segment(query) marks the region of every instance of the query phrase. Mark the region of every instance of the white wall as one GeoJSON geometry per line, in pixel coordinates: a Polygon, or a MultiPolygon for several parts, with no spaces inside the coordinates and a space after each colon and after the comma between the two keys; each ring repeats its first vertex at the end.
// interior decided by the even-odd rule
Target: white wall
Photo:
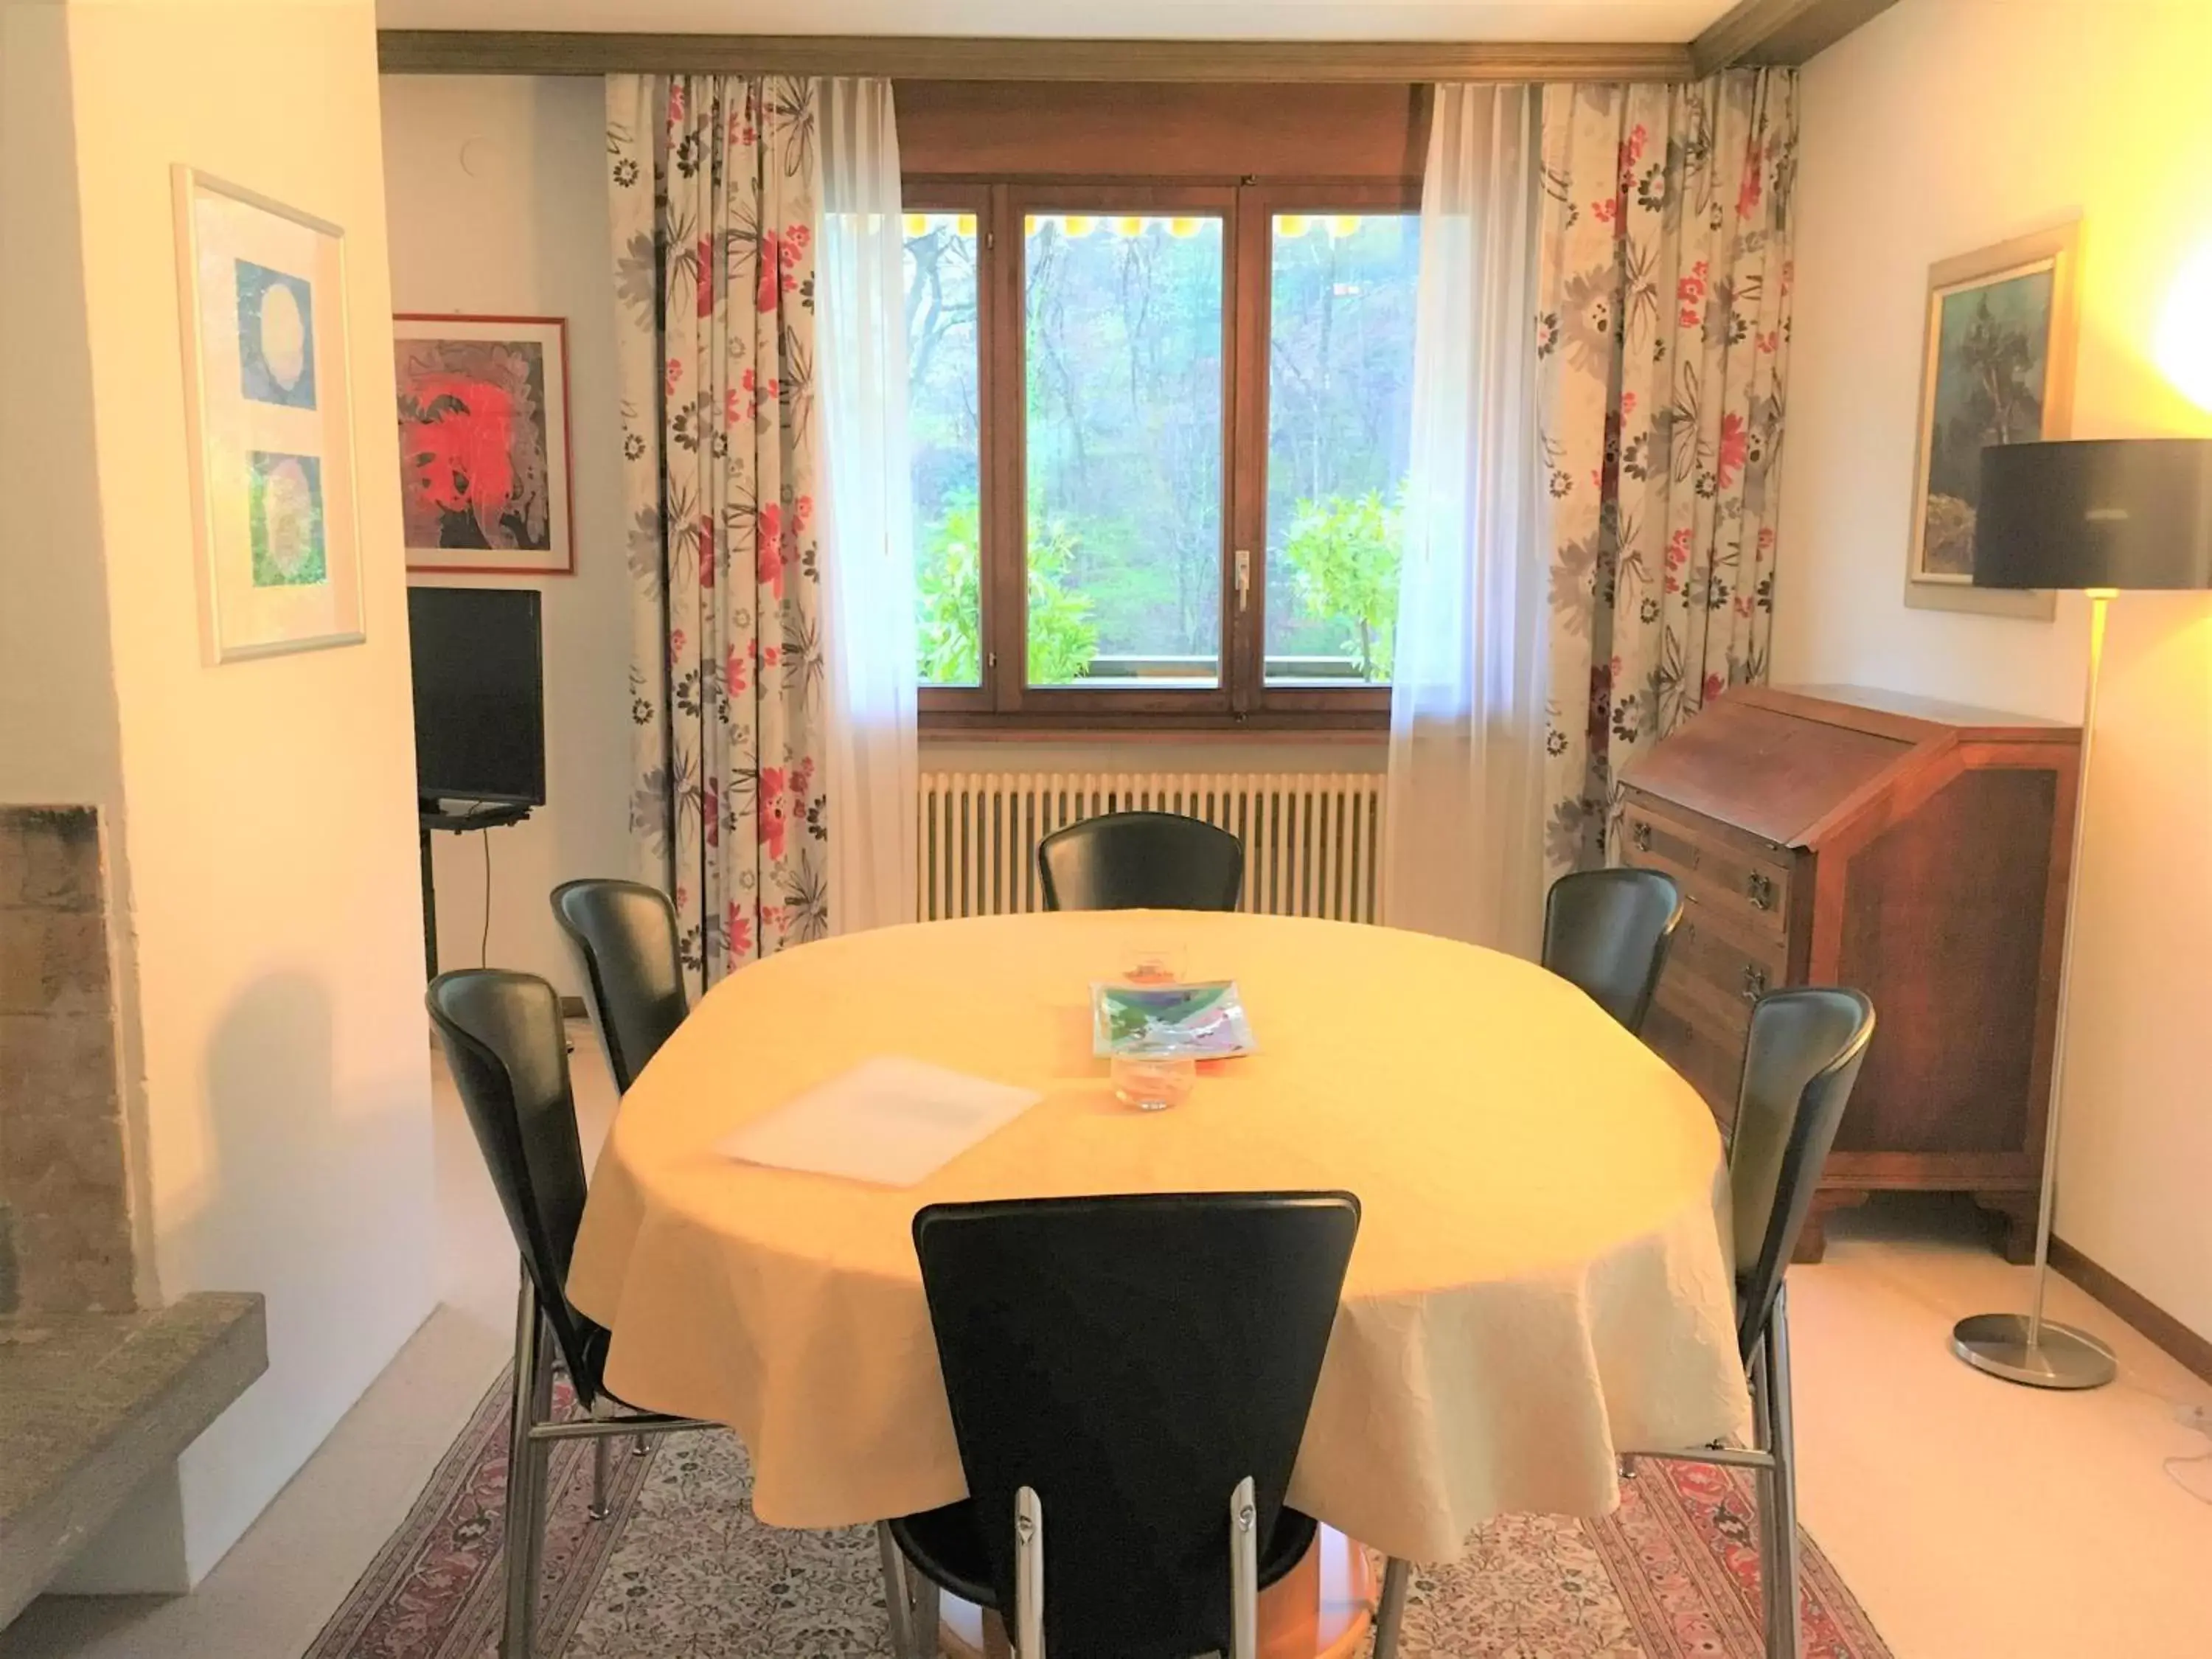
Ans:
{"type": "MultiPolygon", "coordinates": [[[[493,893],[488,956],[493,963],[540,973],[572,995],[582,989],[547,908],[550,888],[573,877],[635,873],[629,830],[630,592],[622,526],[611,266],[605,186],[603,90],[596,78],[389,76],[381,82],[393,298],[398,311],[559,316],[568,319],[575,574],[550,577],[416,576],[422,583],[533,586],[544,593],[548,804],[521,825],[489,832],[493,893]]],[[[443,835],[434,848],[442,965],[475,965],[484,920],[483,847],[477,837],[443,835]]]]}
{"type": "Polygon", "coordinates": [[[115,804],[118,759],[91,441],[92,416],[76,176],[65,138],[71,124],[65,13],[58,1],[6,0],[0,15],[0,799],[115,804]]]}
{"type": "MultiPolygon", "coordinates": [[[[69,120],[44,122],[34,164],[8,146],[10,186],[21,164],[40,168],[56,270],[82,279],[82,368],[63,386],[14,380],[20,337],[10,331],[7,478],[33,477],[40,519],[11,498],[8,533],[42,527],[46,541],[9,554],[68,562],[73,587],[24,590],[27,628],[96,690],[111,669],[123,815],[110,854],[126,878],[127,972],[140,1020],[125,1094],[142,1149],[136,1175],[159,1293],[246,1288],[268,1296],[270,1370],[83,1564],[78,1587],[179,1589],[207,1571],[313,1450],[429,1310],[433,1183],[414,856],[411,747],[373,11],[368,0],[76,0],[64,7],[66,58],[48,35],[40,71],[65,87],[69,120]],[[170,168],[183,161],[343,225],[348,232],[351,362],[364,573],[366,645],[218,666],[204,661],[198,620],[170,168]],[[15,414],[55,395],[90,412],[56,434],[25,437],[15,414]],[[73,167],[76,226],[55,215],[56,179],[73,167]]],[[[57,374],[71,311],[10,246],[3,313],[29,306],[57,374]]],[[[11,699],[6,749],[36,738],[11,699]]]]}
{"type": "MultiPolygon", "coordinates": [[[[38,396],[0,394],[0,801],[91,805],[100,809],[109,853],[107,882],[118,1060],[127,1075],[139,1070],[139,1031],[126,865],[118,854],[124,801],[94,447],[90,362],[69,66],[69,15],[60,0],[0,0],[0,388],[39,387],[38,396]]],[[[126,1121],[126,1153],[140,1300],[155,1301],[143,1115],[126,1121]]]]}
{"type": "MultiPolygon", "coordinates": [[[[2083,309],[2073,435],[2212,434],[2212,414],[2186,404],[2153,359],[2157,322],[2177,273],[2194,251],[2212,246],[2212,5],[2192,0],[1905,0],[1807,68],[1796,247],[1797,295],[1774,660],[1777,680],[1876,684],[2045,716],[2079,719],[2086,656],[2086,601],[2064,595],[2055,624],[1906,609],[1902,602],[1927,268],[1934,261],[2083,215],[2083,309]]],[[[2212,900],[2206,825],[2212,823],[2212,602],[2196,595],[2126,594],[2114,604],[2081,885],[2057,1231],[2203,1335],[2212,1328],[2212,1022],[2205,1018],[2212,900]]]]}

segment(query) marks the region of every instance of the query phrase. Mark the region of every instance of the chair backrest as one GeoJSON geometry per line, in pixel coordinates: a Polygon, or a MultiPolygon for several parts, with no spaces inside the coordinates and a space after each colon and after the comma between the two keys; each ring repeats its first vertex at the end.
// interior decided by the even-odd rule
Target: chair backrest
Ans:
{"type": "Polygon", "coordinates": [[[1651,870],[1619,868],[1569,873],[1555,881],[1547,897],[1541,965],[1581,988],[1620,1023],[1632,1030],[1639,1030],[1664,964],[1667,948],[1684,912],[1679,885],[1665,873],[1651,870]]]}
{"type": "Polygon", "coordinates": [[[675,911],[667,896],[655,887],[627,880],[593,878],[563,883],[550,893],[551,908],[581,966],[592,1011],[618,1091],[626,1093],[637,1076],[688,1013],[675,911]]]}
{"type": "Polygon", "coordinates": [[[453,1079],[523,1261],[580,1393],[588,1396],[597,1374],[589,1350],[598,1328],[568,1304],[564,1287],[584,1207],[586,1185],[557,993],[536,975],[499,969],[465,969],[441,974],[429,984],[425,1000],[445,1048],[453,1079]]]}
{"type": "Polygon", "coordinates": [[[1737,1269],[1739,1341],[1747,1362],[1762,1333],[1813,1200],[1824,1165],[1875,1029],[1875,1013],[1869,999],[1854,989],[1800,987],[1769,994],[1753,1006],[1729,1155],[1729,1178],[1737,1269]]]}
{"type": "Polygon", "coordinates": [[[1254,1479],[1263,1554],[1298,1449],[1358,1224],[1358,1201],[1348,1193],[1114,1196],[930,1206],[917,1214],[913,1228],[960,1453],[1000,1606],[1012,1614],[1015,1494],[1025,1485],[1039,1493],[1043,1512],[1045,1646],[1054,1659],[1171,1659],[1231,1647],[1230,1511],[1237,1483],[1254,1479]]]}
{"type": "Polygon", "coordinates": [[[1087,818],[1053,833],[1040,842],[1037,856],[1045,906],[1053,910],[1152,908],[1228,911],[1236,909],[1242,891],[1243,848],[1237,836],[1201,820],[1175,813],[1127,811],[1087,818]]]}

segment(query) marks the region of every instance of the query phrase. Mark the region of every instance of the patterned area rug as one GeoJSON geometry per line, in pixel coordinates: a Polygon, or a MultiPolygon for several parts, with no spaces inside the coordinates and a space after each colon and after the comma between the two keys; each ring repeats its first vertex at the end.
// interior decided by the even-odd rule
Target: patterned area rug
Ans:
{"type": "MultiPolygon", "coordinates": [[[[773,1529],[752,1518],[747,1458],[734,1436],[693,1433],[653,1440],[647,1456],[618,1455],[608,1521],[588,1521],[589,1449],[562,1442],[554,1450],[539,1654],[551,1659],[856,1659],[890,1652],[873,1529],[817,1534],[773,1529]]],[[[1691,1464],[1645,1465],[1613,1515],[1597,1521],[1511,1516],[1483,1528],[1462,1562],[1417,1573],[1401,1651],[1410,1659],[1759,1659],[1758,1577],[1748,1481],[1733,1472],[1691,1464]]],[[[507,1393],[504,1382],[488,1395],[413,1509],[311,1649],[306,1659],[491,1659],[496,1648],[507,1393]]],[[[1803,1547],[1807,1659],[1890,1659],[1866,1615],[1809,1539],[1803,1547]]]]}

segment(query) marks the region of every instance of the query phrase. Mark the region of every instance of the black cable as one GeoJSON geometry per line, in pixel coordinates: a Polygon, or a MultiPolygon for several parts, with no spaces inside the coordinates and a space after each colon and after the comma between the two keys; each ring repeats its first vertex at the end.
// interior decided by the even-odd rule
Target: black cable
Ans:
{"type": "Polygon", "coordinates": [[[492,869],[489,852],[489,827],[478,831],[483,848],[483,914],[480,942],[480,968],[488,967],[488,947],[492,902],[492,869]]]}

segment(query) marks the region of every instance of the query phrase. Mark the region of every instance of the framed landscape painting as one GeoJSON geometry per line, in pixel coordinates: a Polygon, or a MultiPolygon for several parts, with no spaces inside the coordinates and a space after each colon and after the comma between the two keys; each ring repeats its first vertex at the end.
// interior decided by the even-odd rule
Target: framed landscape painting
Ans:
{"type": "Polygon", "coordinates": [[[173,169],[188,392],[187,415],[204,634],[210,659],[216,662],[362,641],[363,635],[343,233],[340,228],[181,164],[173,169]]]}
{"type": "Polygon", "coordinates": [[[406,556],[410,570],[505,574],[569,574],[574,568],[570,507],[565,322],[556,318],[404,314],[395,319],[395,362],[406,556]]]}
{"type": "Polygon", "coordinates": [[[1978,589],[1973,586],[1973,550],[1982,452],[1992,445],[2068,437],[2076,328],[2075,301],[2080,226],[2073,223],[1936,264],[1931,269],[1925,335],[1913,517],[1905,593],[1907,605],[2051,619],[2056,599],[2050,592],[1978,589]]]}

